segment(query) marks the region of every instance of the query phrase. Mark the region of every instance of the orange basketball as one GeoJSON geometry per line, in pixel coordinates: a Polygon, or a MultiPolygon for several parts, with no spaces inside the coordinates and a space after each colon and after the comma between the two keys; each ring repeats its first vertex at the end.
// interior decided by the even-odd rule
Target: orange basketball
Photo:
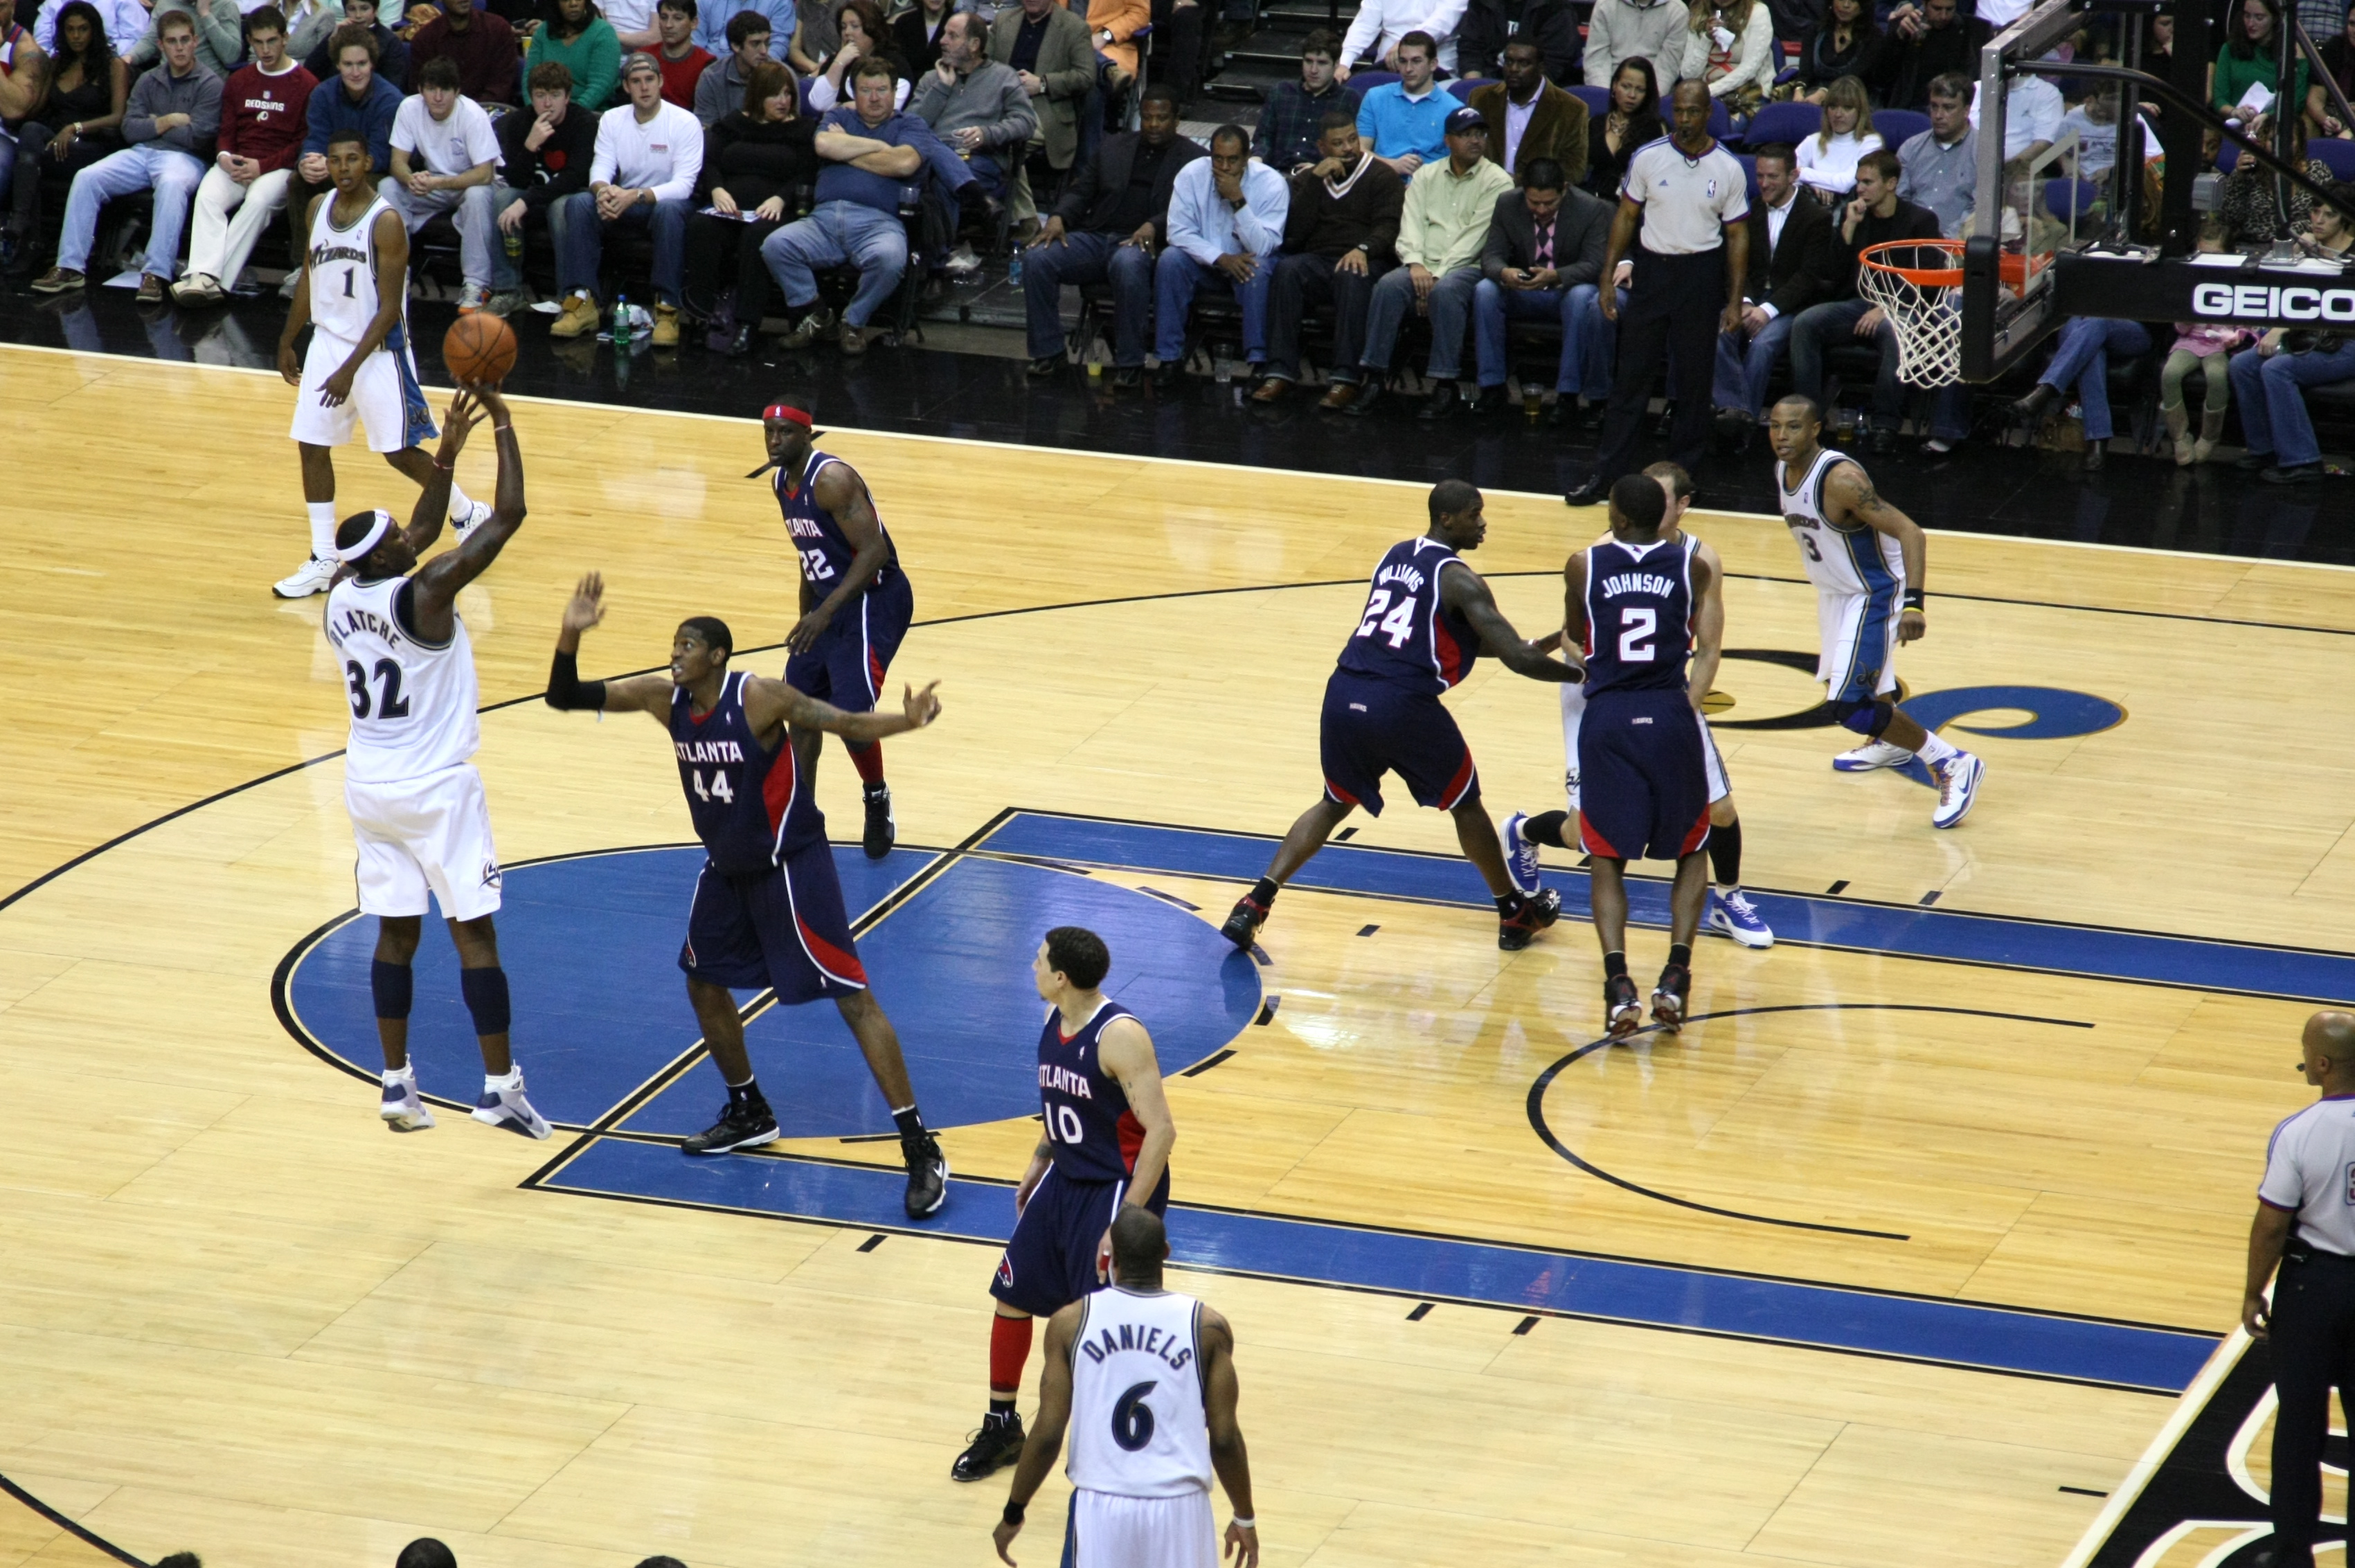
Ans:
{"type": "Polygon", "coordinates": [[[512,329],[499,317],[485,313],[460,315],[445,335],[442,349],[445,365],[454,382],[497,385],[511,372],[517,355],[517,341],[512,329]]]}

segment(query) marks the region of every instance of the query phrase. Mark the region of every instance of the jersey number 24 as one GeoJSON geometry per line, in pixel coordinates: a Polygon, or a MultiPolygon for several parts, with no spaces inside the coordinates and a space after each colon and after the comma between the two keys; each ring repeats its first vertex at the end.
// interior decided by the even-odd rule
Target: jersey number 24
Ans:
{"type": "Polygon", "coordinates": [[[1391,609],[1391,590],[1377,587],[1371,592],[1364,616],[1354,636],[1360,638],[1371,637],[1379,628],[1393,649],[1401,649],[1412,634],[1416,600],[1411,596],[1401,599],[1394,609],[1391,609]]]}

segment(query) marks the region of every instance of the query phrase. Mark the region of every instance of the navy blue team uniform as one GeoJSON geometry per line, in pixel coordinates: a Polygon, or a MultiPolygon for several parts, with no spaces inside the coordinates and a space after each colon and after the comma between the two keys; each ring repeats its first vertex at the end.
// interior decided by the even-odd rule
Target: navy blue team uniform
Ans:
{"type": "Polygon", "coordinates": [[[729,673],[716,705],[698,717],[684,687],[673,692],[668,724],[690,816],[708,853],[698,877],[678,966],[692,979],[735,989],[773,988],[781,1002],[792,1004],[867,989],[867,977],[857,954],[822,815],[783,736],[773,752],[761,747],[743,708],[748,673],[729,673]]]}
{"type": "MultiPolygon", "coordinates": [[[[1108,1001],[1077,1033],[1063,1036],[1059,1009],[1049,1008],[1039,1045],[1039,1078],[1046,1135],[1052,1146],[1052,1163],[1020,1213],[989,1290],[993,1297],[1035,1317],[1045,1317],[1099,1288],[1096,1268],[1099,1244],[1123,1200],[1144,1134],[1118,1083],[1102,1069],[1098,1044],[1103,1030],[1115,1019],[1133,1015],[1119,1003],[1108,1001]]],[[[1158,1216],[1166,1211],[1170,1180],[1167,1168],[1146,1206],[1158,1216]]]]}
{"type": "Polygon", "coordinates": [[[1701,729],[1688,694],[1686,666],[1690,646],[1692,540],[1633,546],[1607,537],[1586,550],[1586,708],[1578,736],[1582,846],[1592,854],[1615,859],[1676,859],[1702,849],[1709,836],[1708,790],[1701,729]]]}
{"type": "Polygon", "coordinates": [[[1450,811],[1478,796],[1477,776],[1467,744],[1440,696],[1464,681],[1479,654],[1479,640],[1466,620],[1440,600],[1440,573],[1450,565],[1470,569],[1453,548],[1426,535],[1391,546],[1373,575],[1364,612],[1328,680],[1320,723],[1320,758],[1328,796],[1340,804],[1362,807],[1377,817],[1383,808],[1380,784],[1384,772],[1399,773],[1417,804],[1450,811]]]}
{"type": "MultiPolygon", "coordinates": [[[[838,612],[809,649],[790,655],[783,678],[797,689],[851,714],[873,711],[884,689],[888,669],[912,620],[912,590],[893,547],[857,600],[838,612]]],[[[831,593],[849,569],[857,552],[832,514],[817,504],[813,485],[825,467],[842,461],[813,449],[794,489],[788,491],[786,471],[779,470],[772,482],[787,529],[800,558],[804,582],[819,600],[831,593]]]]}

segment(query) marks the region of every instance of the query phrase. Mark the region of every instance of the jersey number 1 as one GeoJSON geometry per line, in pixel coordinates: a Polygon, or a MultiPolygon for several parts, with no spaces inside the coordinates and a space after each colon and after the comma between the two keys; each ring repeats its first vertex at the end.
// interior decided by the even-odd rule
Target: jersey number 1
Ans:
{"type": "Polygon", "coordinates": [[[1377,588],[1371,593],[1365,614],[1354,636],[1361,638],[1372,636],[1378,626],[1393,649],[1402,648],[1412,633],[1412,623],[1416,604],[1412,595],[1402,599],[1394,609],[1390,609],[1391,590],[1377,588]]]}
{"type": "Polygon", "coordinates": [[[394,660],[387,656],[377,661],[373,672],[380,689],[372,705],[368,687],[369,673],[356,661],[346,661],[346,674],[354,718],[363,720],[370,718],[372,706],[375,717],[381,721],[409,717],[410,707],[400,688],[400,668],[394,660]]]}

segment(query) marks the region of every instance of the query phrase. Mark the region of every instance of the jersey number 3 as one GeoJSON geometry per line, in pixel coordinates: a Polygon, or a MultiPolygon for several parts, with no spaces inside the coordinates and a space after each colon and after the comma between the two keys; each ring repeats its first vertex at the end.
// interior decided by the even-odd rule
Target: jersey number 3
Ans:
{"type": "Polygon", "coordinates": [[[372,672],[378,684],[378,694],[372,705],[368,686],[369,674],[357,661],[346,661],[346,674],[354,718],[365,720],[373,715],[380,721],[409,717],[410,707],[400,688],[400,667],[393,659],[387,657],[378,660],[372,672]]]}
{"type": "Polygon", "coordinates": [[[1371,593],[1365,614],[1355,634],[1359,638],[1371,637],[1378,627],[1393,649],[1402,648],[1412,634],[1416,603],[1412,596],[1401,599],[1394,609],[1391,608],[1391,592],[1386,588],[1376,588],[1371,593]]]}

